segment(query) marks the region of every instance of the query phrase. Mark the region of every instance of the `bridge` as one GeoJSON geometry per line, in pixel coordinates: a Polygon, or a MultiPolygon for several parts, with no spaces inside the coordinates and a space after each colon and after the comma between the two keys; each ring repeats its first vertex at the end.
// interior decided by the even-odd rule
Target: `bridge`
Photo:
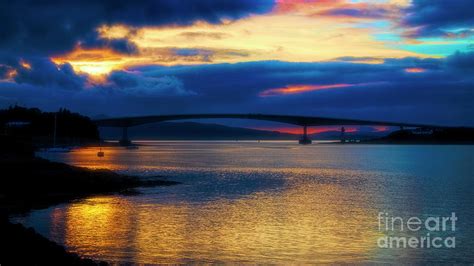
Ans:
{"type": "MultiPolygon", "coordinates": [[[[348,119],[332,118],[322,117],[302,116],[284,115],[262,114],[181,114],[179,115],[165,115],[147,116],[125,117],[93,120],[99,127],[119,127],[123,129],[122,137],[119,143],[123,146],[131,145],[131,141],[128,136],[128,128],[131,127],[149,123],[154,123],[168,121],[183,120],[206,119],[241,119],[260,120],[285,123],[304,127],[302,137],[299,141],[300,144],[312,144],[307,132],[307,127],[313,126],[345,126],[349,125],[366,126],[390,126],[424,128],[446,128],[441,126],[428,125],[397,122],[390,122],[348,119]]],[[[341,137],[344,133],[343,127],[341,129],[341,137]]]]}

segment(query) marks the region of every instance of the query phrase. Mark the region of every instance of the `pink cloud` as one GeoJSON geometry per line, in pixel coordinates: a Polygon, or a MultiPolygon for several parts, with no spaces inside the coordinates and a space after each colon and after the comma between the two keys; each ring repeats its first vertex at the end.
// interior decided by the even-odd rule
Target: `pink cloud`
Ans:
{"type": "Polygon", "coordinates": [[[317,85],[287,85],[286,87],[269,89],[262,91],[259,95],[262,97],[289,94],[295,94],[302,93],[310,91],[323,90],[340,88],[354,86],[354,84],[347,84],[341,83],[343,84],[339,84],[317,85]]]}

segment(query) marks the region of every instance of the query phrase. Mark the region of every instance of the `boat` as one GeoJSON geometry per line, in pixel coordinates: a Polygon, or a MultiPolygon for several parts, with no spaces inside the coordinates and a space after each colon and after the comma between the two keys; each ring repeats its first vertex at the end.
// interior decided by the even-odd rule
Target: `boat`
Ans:
{"type": "Polygon", "coordinates": [[[99,139],[99,151],[97,153],[97,157],[98,157],[100,158],[105,156],[105,154],[102,150],[102,141],[103,140],[99,139]]]}

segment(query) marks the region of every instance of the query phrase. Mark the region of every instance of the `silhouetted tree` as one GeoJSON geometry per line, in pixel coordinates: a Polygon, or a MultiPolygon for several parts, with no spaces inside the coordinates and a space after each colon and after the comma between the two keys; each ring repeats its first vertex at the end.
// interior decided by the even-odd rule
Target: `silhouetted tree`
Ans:
{"type": "Polygon", "coordinates": [[[54,130],[54,126],[55,114],[57,121],[57,138],[59,139],[80,142],[84,140],[95,140],[99,139],[99,133],[96,125],[87,117],[70,111],[66,109],[62,108],[56,113],[52,112],[43,112],[37,108],[28,108],[17,106],[12,106],[7,109],[0,110],[0,128],[4,135],[19,137],[28,137],[32,138],[45,137],[52,137],[54,130]],[[15,122],[21,122],[20,126],[16,126],[15,122]]]}

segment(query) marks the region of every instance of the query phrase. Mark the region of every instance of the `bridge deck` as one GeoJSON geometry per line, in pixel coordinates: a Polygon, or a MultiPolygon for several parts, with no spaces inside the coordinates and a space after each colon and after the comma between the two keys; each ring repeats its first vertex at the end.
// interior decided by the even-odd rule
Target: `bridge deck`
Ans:
{"type": "Polygon", "coordinates": [[[99,126],[104,127],[130,127],[150,123],[178,120],[203,119],[242,119],[261,120],[277,122],[303,126],[345,125],[392,126],[414,127],[435,128],[445,128],[442,126],[428,125],[397,122],[376,121],[349,119],[332,118],[322,117],[299,116],[287,115],[257,114],[182,114],[180,115],[168,115],[146,116],[126,117],[95,120],[94,122],[99,126]]]}

